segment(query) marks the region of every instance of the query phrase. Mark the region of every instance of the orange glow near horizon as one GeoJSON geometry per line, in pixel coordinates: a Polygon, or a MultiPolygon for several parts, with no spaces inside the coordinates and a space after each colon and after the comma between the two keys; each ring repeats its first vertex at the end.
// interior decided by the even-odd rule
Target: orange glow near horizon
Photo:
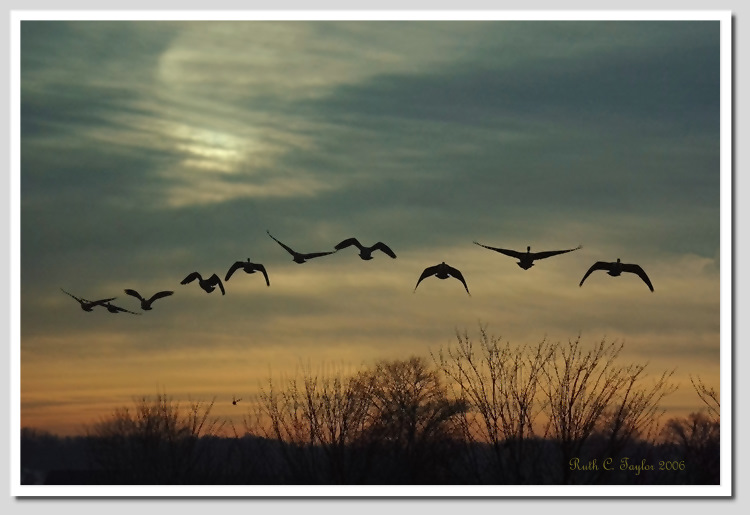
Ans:
{"type": "MultiPolygon", "coordinates": [[[[118,408],[127,407],[132,408],[137,400],[163,394],[184,406],[192,402],[209,403],[215,399],[212,416],[239,425],[261,390],[267,390],[270,380],[278,388],[283,388],[288,380],[310,374],[321,377],[350,376],[380,360],[406,359],[411,356],[422,357],[429,366],[434,367],[430,353],[456,344],[454,337],[444,339],[444,344],[424,347],[417,341],[399,343],[404,352],[379,349],[374,345],[351,347],[344,344],[309,344],[283,350],[270,346],[242,349],[236,345],[186,352],[178,349],[148,355],[110,356],[80,360],[62,358],[51,361],[24,357],[22,364],[21,424],[63,436],[82,435],[86,427],[108,417],[118,408]],[[242,404],[235,406],[230,403],[233,396],[244,398],[242,404]]],[[[661,405],[666,411],[665,418],[682,417],[704,408],[690,382],[690,376],[699,378],[709,387],[719,392],[719,378],[718,367],[712,372],[699,360],[679,366],[671,379],[679,388],[664,399],[661,405]]],[[[668,357],[645,360],[626,345],[616,363],[622,365],[632,363],[648,363],[642,385],[647,386],[663,372],[674,368],[674,360],[668,357]]],[[[585,351],[596,342],[582,338],[582,347],[585,351]]],[[[469,336],[477,332],[469,329],[469,336]]]]}

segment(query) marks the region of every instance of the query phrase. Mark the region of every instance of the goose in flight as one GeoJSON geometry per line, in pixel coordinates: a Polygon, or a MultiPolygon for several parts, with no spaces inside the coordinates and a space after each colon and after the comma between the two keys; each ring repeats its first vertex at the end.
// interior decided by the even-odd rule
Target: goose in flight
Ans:
{"type": "Polygon", "coordinates": [[[353,245],[360,249],[359,255],[362,260],[372,260],[372,251],[379,250],[391,257],[395,259],[396,257],[395,253],[385,244],[381,242],[376,243],[370,247],[363,246],[356,238],[352,237],[344,240],[335,246],[336,251],[353,245]]]}
{"type": "Polygon", "coordinates": [[[334,253],[335,251],[322,252],[310,253],[299,253],[295,251],[272,236],[268,230],[267,231],[268,235],[273,239],[280,245],[288,252],[293,256],[293,261],[299,264],[303,263],[307,260],[317,257],[325,256],[334,253]]]}
{"type": "Polygon", "coordinates": [[[460,271],[448,265],[444,262],[437,265],[425,268],[420,277],[414,290],[415,291],[420,282],[425,278],[433,275],[440,279],[446,279],[452,276],[462,282],[468,294],[470,295],[470,293],[463,276],[460,271]]]}
{"type": "Polygon", "coordinates": [[[154,294],[148,299],[143,297],[136,291],[132,289],[125,289],[124,292],[129,295],[134,297],[140,300],[141,304],[141,308],[144,310],[152,310],[151,304],[156,300],[165,297],[170,296],[175,292],[171,291],[161,291],[154,294]]]}
{"type": "Polygon", "coordinates": [[[639,265],[622,263],[619,257],[616,262],[609,262],[599,261],[593,264],[585,274],[579,284],[581,286],[587,277],[595,270],[606,270],[608,275],[615,277],[620,276],[622,272],[629,272],[638,275],[646,284],[652,293],[654,289],[650,280],[645,272],[639,265]]]}
{"type": "Polygon", "coordinates": [[[235,271],[239,269],[243,269],[247,274],[252,274],[259,270],[264,275],[267,286],[270,286],[268,275],[265,268],[262,264],[251,263],[249,257],[246,262],[244,261],[238,261],[233,264],[228,271],[225,277],[225,281],[228,281],[235,271]]]}
{"type": "Polygon", "coordinates": [[[102,299],[94,301],[90,301],[86,299],[76,297],[70,293],[61,288],[61,291],[70,296],[80,303],[80,306],[82,310],[89,312],[93,311],[93,308],[98,305],[104,306],[106,302],[107,303],[112,300],[115,300],[116,298],[112,298],[102,299]]]}
{"type": "Polygon", "coordinates": [[[102,304],[103,307],[106,307],[109,312],[112,313],[116,314],[120,312],[124,312],[135,315],[141,315],[141,313],[138,313],[130,311],[124,308],[113,305],[109,302],[105,303],[107,304],[102,304]]]}
{"type": "Polygon", "coordinates": [[[565,250],[547,251],[531,253],[528,245],[526,253],[517,251],[492,247],[474,241],[474,243],[480,246],[500,253],[518,259],[517,265],[526,271],[533,266],[534,266],[533,261],[581,249],[582,244],[575,248],[565,250]]]}
{"type": "Polygon", "coordinates": [[[220,278],[214,273],[212,276],[207,279],[203,279],[201,275],[197,272],[192,272],[180,282],[184,285],[190,283],[196,279],[198,279],[201,288],[208,293],[211,293],[215,288],[218,285],[223,295],[225,295],[225,290],[222,283],[220,278]]]}

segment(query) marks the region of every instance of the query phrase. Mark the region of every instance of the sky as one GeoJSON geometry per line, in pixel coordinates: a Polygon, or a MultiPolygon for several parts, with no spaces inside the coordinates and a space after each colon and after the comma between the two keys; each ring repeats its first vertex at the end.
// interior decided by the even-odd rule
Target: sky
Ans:
{"type": "Polygon", "coordinates": [[[137,398],[164,392],[180,402],[217,400],[213,413],[238,422],[245,412],[230,402],[233,396],[249,400],[266,384],[306,371],[352,371],[380,360],[424,356],[456,343],[456,330],[476,337],[481,323],[492,334],[517,345],[577,338],[589,346],[602,340],[624,342],[623,362],[647,363],[651,378],[673,368],[680,388],[662,403],[672,414],[683,415],[702,407],[688,380],[693,375],[719,391],[720,307],[720,29],[718,21],[438,21],[384,22],[24,21],[21,25],[21,325],[21,425],[72,435],[137,398]],[[382,240],[398,258],[375,252],[371,261],[362,261],[353,247],[298,265],[265,231],[299,252],[329,251],[349,236],[369,245],[382,240]],[[270,281],[238,271],[225,284],[226,296],[179,282],[192,272],[223,277],[235,261],[249,259],[266,267],[270,281]],[[593,262],[618,260],[641,265],[654,285],[654,293],[634,274],[611,277],[599,270],[577,285],[593,262]],[[539,261],[524,271],[510,258],[474,243],[522,251],[582,249],[539,261]],[[112,303],[138,313],[83,312],[60,288],[85,299],[117,297],[112,303]],[[414,289],[423,269],[444,261],[462,272],[471,295],[454,279],[426,278],[414,289]],[[123,289],[132,288],[148,296],[163,289],[175,291],[145,312],[123,289]]]}

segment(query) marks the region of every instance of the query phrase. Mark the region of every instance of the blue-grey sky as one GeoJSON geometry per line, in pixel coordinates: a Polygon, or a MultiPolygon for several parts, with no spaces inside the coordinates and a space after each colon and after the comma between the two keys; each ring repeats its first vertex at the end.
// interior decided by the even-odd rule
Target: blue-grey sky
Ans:
{"type": "Polygon", "coordinates": [[[291,374],[299,367],[349,366],[428,353],[455,342],[455,330],[476,332],[480,321],[491,333],[518,344],[577,337],[592,344],[604,338],[625,341],[625,358],[647,363],[654,374],[676,366],[681,389],[666,402],[679,411],[701,407],[686,378],[697,375],[719,389],[720,50],[718,21],[216,22],[88,22],[23,21],[21,31],[21,272],[22,422],[68,433],[134,398],[164,389],[177,397],[228,400],[233,395],[251,396],[271,375],[291,374]],[[399,257],[361,261],[352,247],[298,266],[265,230],[302,253],[328,250],[351,235],[366,244],[385,241],[399,257]],[[115,304],[140,313],[140,306],[123,289],[176,291],[140,316],[82,311],[60,288],[87,299],[118,297],[115,304]],[[226,284],[226,296],[179,283],[191,271],[224,276],[232,263],[249,258],[266,266],[271,284],[239,271],[226,284]],[[656,288],[653,294],[634,274],[612,279],[600,270],[578,284],[593,262],[617,260],[642,265],[656,288]],[[472,244],[475,240],[490,246],[531,251],[584,248],[541,261],[524,272],[513,259],[472,244]],[[413,291],[422,269],[444,261],[462,271],[472,296],[455,280],[426,279],[413,291]]]}

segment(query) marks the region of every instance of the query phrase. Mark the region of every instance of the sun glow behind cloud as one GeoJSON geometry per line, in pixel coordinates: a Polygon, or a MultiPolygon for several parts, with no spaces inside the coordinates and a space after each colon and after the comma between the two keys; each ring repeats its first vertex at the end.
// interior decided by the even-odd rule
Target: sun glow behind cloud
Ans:
{"type": "Polygon", "coordinates": [[[181,153],[189,155],[182,164],[189,168],[197,168],[202,170],[229,173],[236,172],[237,163],[243,160],[243,151],[249,153],[253,152],[252,142],[244,142],[243,146],[240,139],[225,132],[216,131],[181,125],[174,128],[172,132],[175,140],[177,140],[176,149],[181,153]]]}

